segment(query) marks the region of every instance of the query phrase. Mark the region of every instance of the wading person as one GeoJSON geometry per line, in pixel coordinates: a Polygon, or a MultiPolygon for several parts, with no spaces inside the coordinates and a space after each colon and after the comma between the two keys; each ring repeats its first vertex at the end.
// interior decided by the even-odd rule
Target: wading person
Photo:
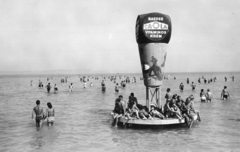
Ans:
{"type": "Polygon", "coordinates": [[[33,108],[32,114],[32,118],[33,122],[37,123],[36,124],[36,126],[41,127],[42,126],[43,114],[43,109],[44,108],[40,107],[40,100],[37,100],[36,103],[37,106],[33,108]],[[34,118],[35,115],[35,120],[34,118]]]}
{"type": "Polygon", "coordinates": [[[49,101],[47,104],[48,108],[46,110],[46,118],[48,126],[52,126],[55,120],[54,121],[55,112],[54,108],[53,108],[51,103],[49,101]]]}

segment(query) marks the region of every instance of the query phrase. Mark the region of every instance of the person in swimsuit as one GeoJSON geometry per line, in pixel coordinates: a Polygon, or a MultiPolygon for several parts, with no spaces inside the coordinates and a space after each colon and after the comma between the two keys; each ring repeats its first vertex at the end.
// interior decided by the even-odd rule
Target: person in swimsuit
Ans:
{"type": "Polygon", "coordinates": [[[73,90],[73,83],[71,83],[69,87],[69,91],[72,92],[73,90]]]}
{"type": "Polygon", "coordinates": [[[210,91],[210,89],[207,89],[206,98],[207,102],[210,101],[210,103],[213,99],[213,95],[210,91]]]}
{"type": "Polygon", "coordinates": [[[118,82],[115,87],[115,92],[118,93],[119,91],[119,89],[118,82]]]}
{"type": "Polygon", "coordinates": [[[52,88],[49,82],[47,86],[46,86],[48,94],[49,93],[50,93],[51,88],[52,88]]]}
{"type": "Polygon", "coordinates": [[[43,113],[43,109],[44,108],[40,107],[40,100],[37,100],[36,103],[37,106],[33,108],[32,115],[32,119],[34,123],[35,121],[36,125],[36,126],[41,127],[42,125],[43,115],[44,117],[43,113]],[[35,114],[35,118],[34,120],[34,116],[35,114]]]}
{"type": "Polygon", "coordinates": [[[224,86],[224,89],[222,90],[221,97],[223,100],[228,100],[226,99],[230,98],[230,95],[228,91],[227,90],[227,86],[224,86]]]}
{"type": "Polygon", "coordinates": [[[192,91],[195,91],[196,85],[194,82],[192,82],[191,87],[192,87],[192,91]]]}
{"type": "Polygon", "coordinates": [[[101,84],[102,88],[102,91],[105,92],[106,90],[106,88],[104,80],[103,79],[101,84]]]}
{"type": "Polygon", "coordinates": [[[206,92],[205,94],[204,89],[201,89],[200,96],[201,102],[206,102],[206,92]]]}
{"type": "Polygon", "coordinates": [[[113,118],[113,126],[117,127],[118,121],[118,119],[124,115],[124,110],[123,106],[121,102],[121,99],[119,98],[118,97],[115,101],[115,106],[112,114],[113,118]]]}
{"type": "Polygon", "coordinates": [[[56,84],[55,84],[54,88],[54,92],[57,93],[58,92],[58,88],[56,84]]]}
{"type": "Polygon", "coordinates": [[[182,82],[181,83],[179,87],[180,91],[183,91],[184,90],[184,86],[182,82]]]}
{"type": "Polygon", "coordinates": [[[55,111],[54,108],[53,108],[51,103],[49,101],[47,104],[48,108],[46,110],[46,119],[44,119],[48,121],[47,122],[48,126],[52,126],[54,122],[55,111]]]}

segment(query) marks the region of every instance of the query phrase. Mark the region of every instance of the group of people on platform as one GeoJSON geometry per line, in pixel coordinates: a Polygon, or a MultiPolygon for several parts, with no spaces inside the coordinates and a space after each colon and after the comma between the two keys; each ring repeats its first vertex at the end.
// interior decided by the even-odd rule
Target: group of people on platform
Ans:
{"type": "Polygon", "coordinates": [[[40,127],[42,126],[42,122],[47,121],[47,124],[50,126],[52,126],[55,120],[54,121],[55,111],[51,103],[49,101],[47,104],[47,108],[45,112],[44,111],[42,107],[40,107],[40,100],[37,100],[36,103],[36,107],[33,108],[32,115],[32,119],[34,123],[35,121],[36,125],[36,126],[40,127]]]}
{"type": "Polygon", "coordinates": [[[113,111],[112,114],[114,121],[114,126],[118,126],[117,125],[119,118],[123,117],[126,119],[143,119],[143,120],[156,118],[161,119],[175,118],[180,119],[185,119],[188,125],[191,125],[194,115],[198,115],[199,120],[200,120],[199,113],[195,111],[193,103],[194,98],[192,94],[184,100],[178,95],[177,94],[171,95],[170,90],[168,87],[167,92],[165,98],[166,98],[166,102],[164,106],[158,107],[154,104],[150,104],[150,109],[146,106],[144,106],[138,103],[137,99],[134,95],[134,93],[131,93],[127,102],[123,100],[123,96],[121,94],[115,101],[115,106],[113,111]]]}

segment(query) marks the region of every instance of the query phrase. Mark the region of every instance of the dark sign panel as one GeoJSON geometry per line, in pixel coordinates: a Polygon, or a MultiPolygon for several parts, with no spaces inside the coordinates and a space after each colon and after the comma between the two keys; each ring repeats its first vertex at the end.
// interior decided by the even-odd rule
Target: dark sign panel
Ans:
{"type": "Polygon", "coordinates": [[[136,26],[136,39],[138,44],[147,43],[169,43],[171,36],[171,30],[172,30],[170,17],[167,15],[159,13],[151,13],[147,14],[140,15],[137,17],[136,26]]]}

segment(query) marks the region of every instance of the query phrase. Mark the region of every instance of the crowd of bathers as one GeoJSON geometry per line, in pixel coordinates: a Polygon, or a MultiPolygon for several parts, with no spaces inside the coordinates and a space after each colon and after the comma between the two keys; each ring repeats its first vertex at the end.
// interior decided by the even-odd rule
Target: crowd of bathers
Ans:
{"type": "Polygon", "coordinates": [[[198,115],[199,113],[195,111],[193,103],[194,98],[193,95],[188,96],[185,101],[182,99],[180,95],[175,94],[171,96],[170,89],[169,87],[165,96],[166,100],[166,102],[164,106],[159,106],[154,104],[150,104],[149,108],[138,103],[137,99],[134,95],[134,93],[131,93],[129,97],[128,101],[124,101],[122,95],[119,96],[115,101],[115,105],[114,109],[112,113],[114,121],[114,125],[116,126],[120,117],[124,117],[126,119],[144,119],[142,120],[151,119],[171,119],[169,118],[185,119],[189,126],[192,121],[194,116],[194,115],[198,115]]]}

